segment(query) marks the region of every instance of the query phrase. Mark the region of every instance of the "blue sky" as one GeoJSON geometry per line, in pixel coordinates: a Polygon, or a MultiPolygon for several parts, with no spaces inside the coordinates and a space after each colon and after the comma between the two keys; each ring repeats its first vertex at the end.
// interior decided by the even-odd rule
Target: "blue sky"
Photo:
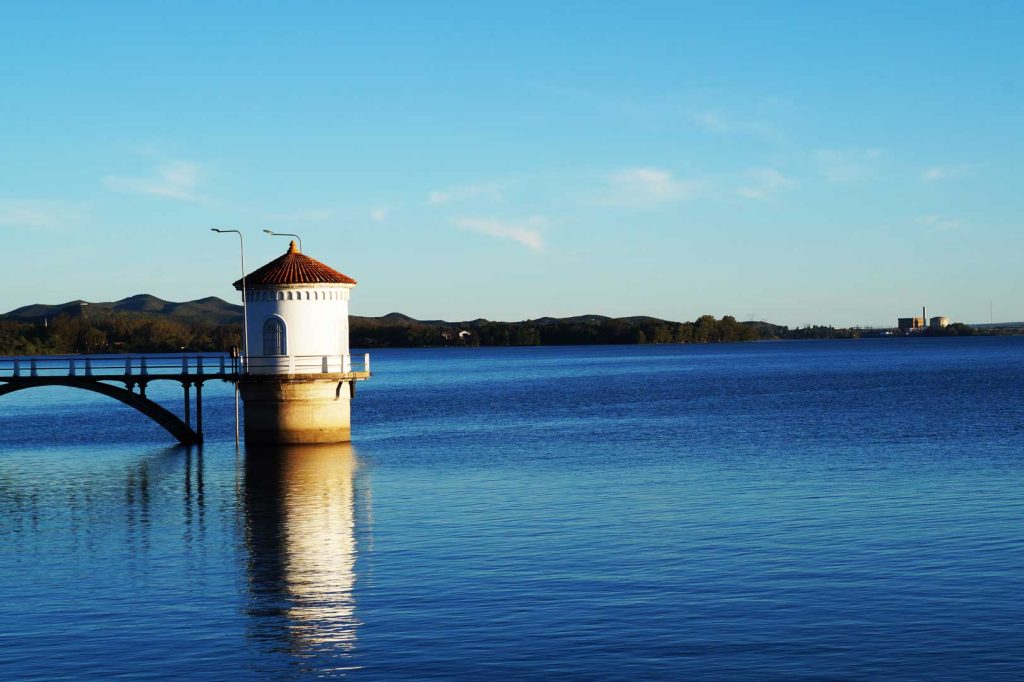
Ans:
{"type": "Polygon", "coordinates": [[[352,312],[371,316],[399,311],[421,318],[512,320],[591,313],[690,319],[707,313],[791,324],[888,324],[921,308],[967,322],[988,321],[990,300],[998,320],[1024,320],[1022,251],[1024,80],[1024,3],[622,3],[336,2],[24,3],[0,2],[0,230],[5,250],[0,279],[0,312],[37,301],[114,300],[145,291],[174,301],[216,295],[233,301],[238,265],[235,237],[213,235],[209,227],[242,228],[250,270],[283,252],[288,240],[263,236],[262,228],[301,233],[307,253],[358,279],[352,312]]]}

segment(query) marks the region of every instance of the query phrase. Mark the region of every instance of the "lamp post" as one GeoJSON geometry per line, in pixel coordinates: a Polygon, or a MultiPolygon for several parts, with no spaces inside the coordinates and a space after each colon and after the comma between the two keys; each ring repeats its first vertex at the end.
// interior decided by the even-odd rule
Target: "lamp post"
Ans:
{"type": "Polygon", "coordinates": [[[263,232],[271,236],[284,236],[295,237],[298,241],[299,247],[299,251],[303,252],[301,236],[291,233],[280,233],[267,229],[263,229],[263,232]]]}
{"type": "Polygon", "coordinates": [[[211,231],[219,233],[233,233],[238,234],[240,241],[242,281],[243,315],[243,345],[242,362],[243,372],[247,373],[248,369],[248,343],[247,334],[248,330],[247,317],[247,303],[245,277],[244,252],[244,240],[242,234],[239,230],[211,228],[211,231]]]}

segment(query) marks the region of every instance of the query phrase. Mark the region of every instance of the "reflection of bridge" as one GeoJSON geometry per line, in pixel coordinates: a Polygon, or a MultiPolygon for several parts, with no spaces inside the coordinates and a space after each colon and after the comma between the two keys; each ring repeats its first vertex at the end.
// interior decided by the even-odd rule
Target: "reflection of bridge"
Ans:
{"type": "Polygon", "coordinates": [[[84,389],[114,398],[148,416],[185,445],[203,443],[203,416],[202,391],[205,381],[218,380],[235,383],[247,375],[307,376],[350,383],[369,377],[369,355],[354,359],[350,356],[310,356],[250,357],[243,363],[224,354],[150,354],[137,356],[121,355],[91,355],[12,357],[0,357],[0,396],[29,388],[55,386],[84,389]],[[182,384],[184,396],[183,419],[146,396],[147,385],[154,381],[174,381],[182,384]],[[192,422],[191,388],[195,387],[195,427],[192,422]]]}

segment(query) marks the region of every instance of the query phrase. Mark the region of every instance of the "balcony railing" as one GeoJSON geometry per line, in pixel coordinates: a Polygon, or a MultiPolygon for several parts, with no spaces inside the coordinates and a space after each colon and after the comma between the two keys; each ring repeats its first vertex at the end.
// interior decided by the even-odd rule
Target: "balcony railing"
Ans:
{"type": "Polygon", "coordinates": [[[344,355],[301,355],[279,356],[248,356],[244,363],[247,373],[254,375],[283,374],[287,375],[304,374],[370,373],[370,357],[368,353],[360,356],[344,355]]]}

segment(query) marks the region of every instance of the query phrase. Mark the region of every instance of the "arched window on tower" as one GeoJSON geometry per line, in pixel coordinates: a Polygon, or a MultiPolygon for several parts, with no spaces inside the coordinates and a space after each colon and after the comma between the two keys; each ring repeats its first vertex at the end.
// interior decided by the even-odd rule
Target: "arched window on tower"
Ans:
{"type": "Polygon", "coordinates": [[[286,330],[283,321],[277,317],[270,317],[264,322],[263,329],[263,356],[282,356],[287,354],[286,330]]]}

